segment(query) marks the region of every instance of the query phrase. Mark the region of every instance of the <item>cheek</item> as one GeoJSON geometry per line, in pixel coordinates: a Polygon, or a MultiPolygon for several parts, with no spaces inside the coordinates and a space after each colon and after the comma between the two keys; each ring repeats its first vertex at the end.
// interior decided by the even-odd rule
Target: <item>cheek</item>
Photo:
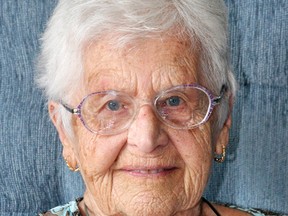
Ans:
{"type": "Polygon", "coordinates": [[[113,136],[104,136],[96,135],[86,130],[81,132],[77,134],[78,138],[78,142],[76,150],[77,157],[80,168],[81,168],[83,177],[88,179],[96,177],[94,176],[99,176],[104,175],[109,172],[114,163],[117,159],[122,147],[126,141],[126,135],[122,134],[113,136]]]}
{"type": "Polygon", "coordinates": [[[209,178],[212,161],[212,157],[211,132],[209,125],[206,125],[186,132],[180,131],[176,134],[174,134],[174,144],[185,165],[184,178],[184,184],[186,193],[201,196],[209,178]]]}
{"type": "Polygon", "coordinates": [[[177,150],[186,164],[186,165],[191,166],[195,164],[200,164],[204,162],[205,163],[211,160],[212,158],[212,147],[211,130],[210,126],[207,124],[208,125],[203,125],[198,128],[193,129],[188,131],[174,131],[174,134],[170,135],[171,138],[173,138],[173,142],[177,150]]]}
{"type": "Polygon", "coordinates": [[[76,150],[77,158],[79,164],[82,177],[86,187],[86,191],[92,196],[94,201],[95,201],[94,205],[97,206],[103,210],[107,211],[107,216],[109,211],[114,212],[115,202],[112,195],[113,181],[113,172],[112,168],[117,160],[123,146],[126,142],[127,138],[127,134],[121,134],[113,136],[98,136],[93,134],[89,132],[84,131],[83,133],[78,132],[78,142],[76,150]]]}

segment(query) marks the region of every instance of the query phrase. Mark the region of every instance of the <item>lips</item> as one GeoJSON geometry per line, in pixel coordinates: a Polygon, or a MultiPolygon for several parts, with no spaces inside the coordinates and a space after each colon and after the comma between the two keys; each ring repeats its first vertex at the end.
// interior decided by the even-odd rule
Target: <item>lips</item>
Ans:
{"type": "Polygon", "coordinates": [[[163,175],[167,174],[176,169],[176,167],[163,167],[159,168],[133,168],[125,169],[123,170],[131,174],[139,176],[144,175],[144,176],[151,175],[163,175]]]}
{"type": "Polygon", "coordinates": [[[138,169],[134,170],[130,170],[130,172],[132,172],[144,174],[155,174],[160,173],[165,171],[165,169],[163,168],[159,169],[154,169],[142,170],[138,169]]]}

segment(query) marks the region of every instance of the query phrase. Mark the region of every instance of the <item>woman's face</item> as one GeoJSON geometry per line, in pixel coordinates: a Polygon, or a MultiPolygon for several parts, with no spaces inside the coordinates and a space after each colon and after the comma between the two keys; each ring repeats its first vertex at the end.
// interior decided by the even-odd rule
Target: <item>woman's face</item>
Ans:
{"type": "Polygon", "coordinates": [[[79,89],[77,96],[71,105],[76,107],[84,96],[93,92],[111,89],[127,93],[141,101],[138,114],[130,127],[125,131],[115,135],[97,135],[88,131],[77,117],[73,117],[73,126],[75,133],[75,140],[71,141],[59,127],[60,137],[64,147],[63,155],[67,158],[69,163],[79,166],[87,189],[84,196],[85,201],[90,210],[107,215],[117,214],[130,215],[169,215],[188,210],[198,212],[200,199],[209,176],[213,152],[211,141],[211,125],[209,121],[198,128],[191,130],[177,130],[169,127],[158,120],[151,106],[147,105],[158,92],[176,85],[191,83],[197,83],[199,79],[199,53],[188,51],[190,44],[172,39],[160,40],[135,41],[136,46],[128,46],[119,50],[115,49],[105,40],[99,43],[89,46],[85,49],[84,62],[85,77],[82,89],[79,89]]]}

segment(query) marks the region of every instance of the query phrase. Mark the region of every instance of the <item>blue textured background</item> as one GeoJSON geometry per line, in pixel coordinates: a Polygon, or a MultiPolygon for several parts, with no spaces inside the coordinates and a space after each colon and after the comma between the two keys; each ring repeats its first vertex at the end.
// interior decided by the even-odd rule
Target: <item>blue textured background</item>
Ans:
{"type": "MultiPolygon", "coordinates": [[[[226,0],[230,16],[231,59],[240,87],[233,114],[234,123],[232,127],[228,159],[223,165],[215,164],[213,173],[206,194],[207,198],[221,202],[233,203],[245,207],[253,207],[288,213],[288,135],[287,124],[288,104],[287,73],[288,0],[226,0]]],[[[39,89],[33,84],[34,62],[39,50],[39,38],[52,11],[57,0],[0,0],[0,73],[0,165],[0,215],[34,215],[38,212],[71,200],[82,194],[83,188],[79,174],[72,173],[66,168],[61,155],[61,146],[57,137],[55,130],[49,120],[44,99],[39,89]]]]}

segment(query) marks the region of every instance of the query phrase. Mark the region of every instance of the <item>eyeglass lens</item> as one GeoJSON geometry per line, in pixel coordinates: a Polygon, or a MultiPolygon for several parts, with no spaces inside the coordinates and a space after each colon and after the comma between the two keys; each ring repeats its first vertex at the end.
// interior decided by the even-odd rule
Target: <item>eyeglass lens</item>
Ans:
{"type": "MultiPolygon", "coordinates": [[[[111,134],[116,133],[128,128],[137,113],[137,107],[132,97],[126,94],[113,91],[106,91],[108,92],[97,93],[89,95],[83,102],[81,106],[81,116],[84,123],[91,131],[104,134],[111,134]]],[[[168,90],[156,97],[154,103],[154,108],[158,117],[166,124],[174,128],[182,129],[195,127],[203,122],[207,117],[211,104],[209,96],[201,89],[188,86],[184,87],[168,90]]]]}

